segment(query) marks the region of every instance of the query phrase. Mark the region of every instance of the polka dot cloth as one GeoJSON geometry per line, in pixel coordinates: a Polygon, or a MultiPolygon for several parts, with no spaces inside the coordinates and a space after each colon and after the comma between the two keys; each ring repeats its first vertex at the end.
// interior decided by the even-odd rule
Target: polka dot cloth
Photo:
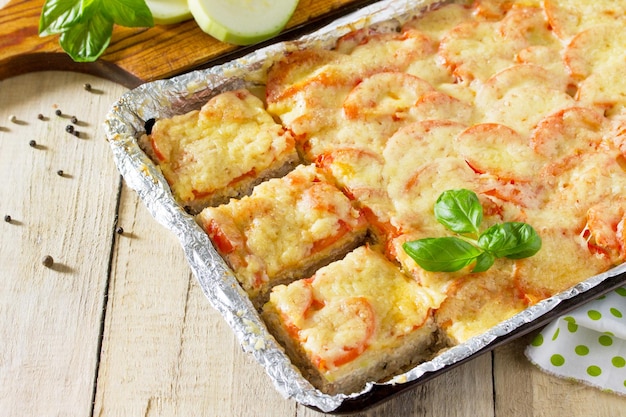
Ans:
{"type": "Polygon", "coordinates": [[[546,372],[562,377],[576,380],[607,391],[626,395],[626,287],[622,287],[581,307],[570,314],[560,317],[543,329],[526,349],[526,355],[530,361],[546,372]]]}

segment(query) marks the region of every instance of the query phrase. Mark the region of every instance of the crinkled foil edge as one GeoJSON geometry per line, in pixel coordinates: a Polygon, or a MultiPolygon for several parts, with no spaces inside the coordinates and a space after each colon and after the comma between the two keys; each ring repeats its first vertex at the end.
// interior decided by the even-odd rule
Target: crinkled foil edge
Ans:
{"type": "MultiPolygon", "coordinates": [[[[231,271],[213,247],[208,237],[190,216],[175,202],[168,185],[158,168],[139,147],[138,138],[145,130],[145,122],[154,118],[170,117],[198,108],[214,95],[227,90],[262,85],[264,70],[287,51],[314,46],[331,48],[337,38],[353,30],[372,25],[395,27],[405,19],[444,2],[431,0],[413,1],[384,0],[373,4],[350,14],[296,41],[284,42],[266,47],[236,60],[204,70],[191,72],[174,78],[144,84],[123,95],[111,108],[104,123],[105,132],[113,153],[114,160],[127,185],[135,190],[155,220],[177,236],[190,266],[209,302],[223,317],[234,332],[245,351],[250,352],[265,369],[279,393],[304,405],[315,407],[324,412],[332,412],[349,399],[357,399],[371,390],[376,383],[368,383],[362,391],[351,394],[328,395],[314,388],[291,363],[280,346],[270,334],[231,271]]],[[[562,293],[540,302],[479,336],[448,350],[380,385],[403,384],[418,380],[428,373],[440,371],[475,354],[498,338],[507,335],[524,324],[535,321],[551,311],[563,301],[583,293],[599,285],[608,278],[626,272],[626,264],[610,271],[591,278],[562,293]]]]}

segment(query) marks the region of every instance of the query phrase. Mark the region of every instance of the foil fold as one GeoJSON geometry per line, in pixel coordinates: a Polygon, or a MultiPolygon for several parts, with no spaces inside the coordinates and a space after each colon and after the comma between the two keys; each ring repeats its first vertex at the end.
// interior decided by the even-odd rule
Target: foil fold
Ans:
{"type": "Polygon", "coordinates": [[[411,382],[418,383],[428,374],[440,372],[481,352],[499,338],[505,338],[523,325],[534,322],[553,310],[562,302],[573,298],[603,284],[607,279],[626,272],[626,264],[591,278],[562,293],[542,301],[494,327],[489,331],[464,343],[446,350],[429,361],[420,364],[405,372],[381,383],[369,382],[362,391],[351,394],[328,395],[314,388],[291,363],[281,347],[270,334],[245,293],[238,284],[233,274],[212,245],[207,235],[189,214],[175,202],[166,181],[158,168],[140,148],[138,139],[145,131],[148,120],[181,114],[199,108],[213,96],[224,91],[263,86],[265,69],[290,50],[311,47],[332,48],[338,38],[356,29],[374,25],[383,30],[394,30],[404,21],[444,2],[431,0],[411,1],[383,0],[352,13],[300,39],[268,46],[236,60],[204,70],[194,71],[169,79],[146,83],[126,93],[113,105],[106,117],[104,128],[116,165],[128,186],[135,190],[154,219],[177,236],[190,267],[210,303],[223,317],[234,332],[245,351],[253,355],[265,370],[279,393],[300,403],[327,412],[337,410],[347,401],[361,398],[378,385],[403,385],[411,382]]]}

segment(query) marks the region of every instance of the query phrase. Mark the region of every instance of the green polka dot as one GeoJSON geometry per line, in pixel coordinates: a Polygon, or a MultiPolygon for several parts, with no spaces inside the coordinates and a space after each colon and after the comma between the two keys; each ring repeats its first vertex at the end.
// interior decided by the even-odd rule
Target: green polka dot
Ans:
{"type": "Polygon", "coordinates": [[[584,356],[588,354],[589,353],[589,349],[587,346],[583,345],[579,345],[575,347],[575,352],[580,356],[584,356]]]}
{"type": "Polygon", "coordinates": [[[603,346],[610,346],[613,344],[613,340],[610,336],[606,335],[603,335],[598,338],[598,342],[603,346]]]}
{"type": "Polygon", "coordinates": [[[626,366],[626,359],[620,356],[616,356],[612,358],[612,363],[614,367],[619,368],[626,366]]]}
{"type": "Polygon", "coordinates": [[[567,316],[563,318],[567,323],[567,328],[569,332],[574,333],[577,331],[578,327],[578,325],[577,325],[574,317],[570,316],[567,316]]]}
{"type": "Polygon", "coordinates": [[[602,314],[598,311],[596,310],[589,310],[587,314],[588,314],[588,317],[592,320],[599,320],[602,318],[602,314]]]}
{"type": "Polygon", "coordinates": [[[617,294],[622,296],[626,296],[626,287],[621,287],[615,290],[615,291],[617,294]]]}
{"type": "Polygon", "coordinates": [[[558,354],[555,354],[551,356],[550,361],[554,366],[560,366],[564,365],[565,361],[565,359],[562,355],[558,354]]]}
{"type": "Polygon", "coordinates": [[[557,327],[557,328],[552,337],[552,340],[555,341],[557,339],[560,332],[560,328],[557,327]]]}
{"type": "Polygon", "coordinates": [[[622,318],[623,316],[620,310],[619,310],[615,308],[610,308],[610,311],[612,315],[618,318],[622,318]]]}
{"type": "Polygon", "coordinates": [[[587,374],[594,377],[601,375],[602,371],[600,367],[594,365],[587,367],[587,374]]]}
{"type": "Polygon", "coordinates": [[[531,343],[533,347],[538,347],[542,345],[544,341],[543,336],[540,332],[539,334],[537,334],[531,343]]]}

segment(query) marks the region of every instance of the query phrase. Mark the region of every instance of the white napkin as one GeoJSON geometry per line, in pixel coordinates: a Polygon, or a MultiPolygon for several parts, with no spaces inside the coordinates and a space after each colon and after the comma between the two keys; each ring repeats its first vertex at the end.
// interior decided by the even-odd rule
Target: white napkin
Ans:
{"type": "Polygon", "coordinates": [[[626,395],[626,287],[622,287],[610,293],[586,304],[569,314],[560,317],[543,329],[526,349],[526,355],[531,362],[546,372],[560,377],[572,379],[609,392],[626,395]]]}

